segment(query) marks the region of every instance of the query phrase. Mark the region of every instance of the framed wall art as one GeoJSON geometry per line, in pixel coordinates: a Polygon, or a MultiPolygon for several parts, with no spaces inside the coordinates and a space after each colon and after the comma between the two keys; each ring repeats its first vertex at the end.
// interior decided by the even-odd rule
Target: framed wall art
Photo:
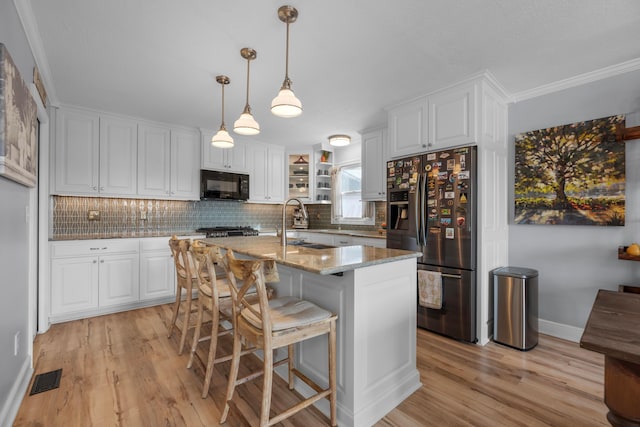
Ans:
{"type": "Polygon", "coordinates": [[[625,221],[625,145],[619,133],[625,126],[625,116],[619,115],[522,133],[515,136],[515,166],[514,195],[516,224],[553,224],[623,226],[625,221]]]}
{"type": "Polygon", "coordinates": [[[0,43],[0,175],[30,187],[35,187],[37,175],[37,146],[38,136],[37,107],[28,87],[22,79],[5,45],[0,43]]]}

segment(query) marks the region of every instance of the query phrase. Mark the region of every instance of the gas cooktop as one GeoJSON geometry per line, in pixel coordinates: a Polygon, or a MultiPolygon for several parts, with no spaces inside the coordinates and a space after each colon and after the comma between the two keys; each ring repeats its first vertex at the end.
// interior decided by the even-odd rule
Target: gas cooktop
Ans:
{"type": "Polygon", "coordinates": [[[206,233],[206,236],[211,238],[216,237],[222,237],[245,236],[259,236],[259,231],[250,227],[242,227],[238,226],[236,227],[230,226],[228,227],[205,227],[197,229],[196,231],[202,233],[206,233]]]}

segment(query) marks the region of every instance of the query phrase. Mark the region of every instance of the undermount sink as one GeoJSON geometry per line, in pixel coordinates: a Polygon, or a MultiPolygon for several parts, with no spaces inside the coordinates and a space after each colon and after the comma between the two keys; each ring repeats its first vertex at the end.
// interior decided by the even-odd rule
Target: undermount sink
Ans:
{"type": "Polygon", "coordinates": [[[299,246],[307,248],[316,249],[331,249],[336,247],[334,246],[317,243],[307,242],[299,240],[295,240],[297,241],[290,241],[289,240],[288,245],[295,246],[299,246]]]}

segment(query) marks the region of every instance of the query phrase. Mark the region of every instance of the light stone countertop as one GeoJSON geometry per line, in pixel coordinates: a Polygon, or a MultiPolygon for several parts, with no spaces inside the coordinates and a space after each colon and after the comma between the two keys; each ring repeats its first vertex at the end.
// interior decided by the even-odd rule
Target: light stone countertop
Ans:
{"type": "Polygon", "coordinates": [[[48,239],[50,241],[88,240],[110,239],[133,238],[165,237],[169,238],[174,235],[186,237],[194,237],[203,236],[205,233],[193,231],[180,231],[176,232],[166,231],[141,231],[139,232],[127,232],[105,233],[78,234],[56,235],[48,239]]]}
{"type": "Polygon", "coordinates": [[[231,249],[235,252],[257,258],[270,258],[281,264],[291,267],[322,275],[336,274],[368,266],[388,263],[400,260],[420,257],[421,253],[397,249],[379,248],[369,246],[359,245],[321,249],[308,248],[303,246],[288,245],[285,252],[280,244],[280,237],[268,236],[257,236],[255,237],[235,237],[202,239],[205,243],[219,246],[227,249],[231,249]]]}

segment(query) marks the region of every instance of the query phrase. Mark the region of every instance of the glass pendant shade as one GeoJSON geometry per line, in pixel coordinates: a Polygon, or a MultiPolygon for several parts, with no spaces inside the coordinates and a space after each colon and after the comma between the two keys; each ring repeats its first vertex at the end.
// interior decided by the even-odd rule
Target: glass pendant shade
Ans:
{"type": "Polygon", "coordinates": [[[287,118],[298,117],[302,112],[302,107],[301,102],[295,95],[292,90],[283,87],[272,101],[271,106],[271,112],[277,116],[287,118]]]}
{"type": "Polygon", "coordinates": [[[330,145],[338,147],[350,145],[350,140],[351,138],[347,135],[333,135],[329,137],[329,141],[330,145]]]}
{"type": "Polygon", "coordinates": [[[258,123],[250,113],[245,112],[234,122],[234,132],[243,135],[256,135],[260,133],[260,128],[258,123]]]}
{"type": "Polygon", "coordinates": [[[211,144],[212,146],[220,148],[230,148],[234,146],[234,141],[228,132],[224,127],[221,127],[219,131],[212,137],[211,144]]]}

